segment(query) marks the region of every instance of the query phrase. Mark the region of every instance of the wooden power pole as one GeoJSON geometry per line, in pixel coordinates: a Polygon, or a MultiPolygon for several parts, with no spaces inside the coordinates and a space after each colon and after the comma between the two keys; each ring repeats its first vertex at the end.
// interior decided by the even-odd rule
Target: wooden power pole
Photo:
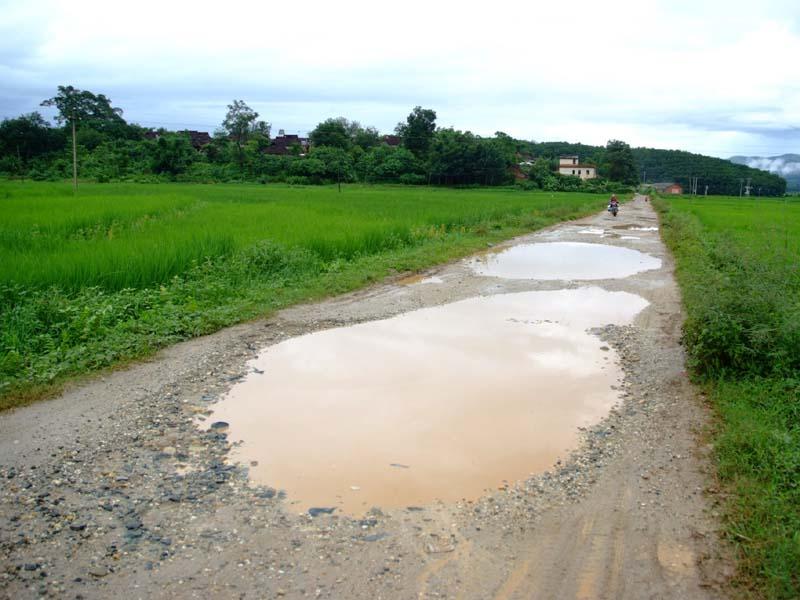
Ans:
{"type": "Polygon", "coordinates": [[[75,195],[77,192],[77,160],[76,137],[76,130],[75,117],[74,112],[71,119],[72,129],[72,143],[73,165],[73,188],[75,195]]]}

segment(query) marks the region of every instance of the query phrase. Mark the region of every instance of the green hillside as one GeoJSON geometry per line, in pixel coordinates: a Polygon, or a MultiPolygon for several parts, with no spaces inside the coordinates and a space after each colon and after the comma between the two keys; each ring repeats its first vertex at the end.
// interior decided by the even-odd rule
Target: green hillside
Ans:
{"type": "MultiPolygon", "coordinates": [[[[647,148],[632,148],[640,180],[646,176],[646,182],[676,182],[688,189],[691,177],[698,177],[698,192],[703,192],[708,184],[708,194],[738,196],[741,181],[750,178],[754,193],[766,196],[782,196],[786,191],[786,181],[779,175],[740,164],[735,164],[728,160],[696,154],[684,151],[647,148]]],[[[596,163],[600,168],[600,176],[604,175],[603,167],[604,147],[577,143],[559,142],[524,142],[520,146],[519,150],[535,157],[542,157],[554,160],[561,154],[578,154],[582,161],[596,163]]]]}

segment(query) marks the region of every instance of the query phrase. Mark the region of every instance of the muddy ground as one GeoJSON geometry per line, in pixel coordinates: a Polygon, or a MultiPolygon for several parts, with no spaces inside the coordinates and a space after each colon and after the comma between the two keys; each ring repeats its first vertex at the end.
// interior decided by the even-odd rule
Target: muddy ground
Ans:
{"type": "Polygon", "coordinates": [[[496,598],[714,598],[722,596],[730,564],[720,557],[708,447],[700,434],[710,416],[687,378],[679,337],[682,314],[671,260],[656,231],[629,229],[658,227],[656,214],[641,197],[624,206],[616,219],[605,213],[512,240],[503,246],[533,241],[580,241],[625,246],[661,258],[663,267],[621,279],[591,282],[609,290],[637,293],[651,303],[629,327],[602,327],[595,331],[618,351],[624,376],[620,403],[603,422],[583,433],[581,446],[546,472],[469,501],[388,510],[377,507],[359,519],[331,514],[299,514],[282,491],[248,484],[247,467],[226,462],[230,447],[225,432],[197,425],[221,395],[242,378],[259,349],[302,333],[377,319],[477,295],[581,286],[581,282],[509,280],[475,276],[461,261],[429,271],[442,281],[428,285],[400,279],[327,301],[285,310],[270,320],[249,323],[167,349],[150,361],[75,387],[56,399],[0,414],[0,595],[9,598],[48,596],[75,598],[496,598]],[[605,235],[586,233],[587,228],[604,229],[605,235]]]}

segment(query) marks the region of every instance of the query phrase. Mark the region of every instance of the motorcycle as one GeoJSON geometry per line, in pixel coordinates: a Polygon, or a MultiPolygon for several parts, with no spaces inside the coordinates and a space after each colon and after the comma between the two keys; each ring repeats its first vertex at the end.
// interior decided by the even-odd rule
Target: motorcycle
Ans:
{"type": "Polygon", "coordinates": [[[618,205],[612,204],[610,203],[608,206],[608,211],[611,212],[614,217],[616,217],[618,212],[618,205]]]}

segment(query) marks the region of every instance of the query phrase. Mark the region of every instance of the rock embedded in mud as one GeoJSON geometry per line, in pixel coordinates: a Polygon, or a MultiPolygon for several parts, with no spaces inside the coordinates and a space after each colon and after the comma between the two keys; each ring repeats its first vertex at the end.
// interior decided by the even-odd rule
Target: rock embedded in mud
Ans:
{"type": "Polygon", "coordinates": [[[308,513],[311,517],[315,517],[321,514],[331,514],[337,509],[334,507],[313,507],[308,509],[308,513]]]}
{"type": "Polygon", "coordinates": [[[109,574],[109,570],[107,568],[100,566],[92,566],[88,571],[89,574],[96,578],[100,578],[104,577],[109,574]]]}

